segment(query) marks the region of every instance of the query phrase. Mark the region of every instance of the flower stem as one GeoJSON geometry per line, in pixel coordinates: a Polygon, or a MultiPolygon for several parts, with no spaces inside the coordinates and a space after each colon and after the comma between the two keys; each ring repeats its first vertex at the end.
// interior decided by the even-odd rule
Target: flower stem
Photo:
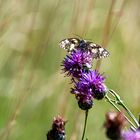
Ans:
{"type": "Polygon", "coordinates": [[[137,120],[130,110],[128,108],[120,98],[120,96],[114,91],[110,89],[109,92],[113,93],[114,94],[116,98],[117,104],[121,106],[125,109],[128,114],[132,119],[135,123],[138,128],[139,126],[139,124],[137,120]]]}
{"type": "MultiPolygon", "coordinates": [[[[120,112],[121,112],[121,111],[112,100],[112,99],[109,98],[111,97],[108,97],[107,93],[105,97],[109,103],[120,112]]],[[[127,116],[125,116],[126,120],[131,124],[133,130],[137,129],[136,128],[136,127],[130,120],[127,116]]]]}
{"type": "Polygon", "coordinates": [[[121,105],[127,112],[133,120],[137,126],[138,128],[139,126],[139,124],[137,120],[133,114],[132,113],[123,102],[121,105]]]}
{"type": "Polygon", "coordinates": [[[140,113],[139,115],[139,125],[140,123],[140,113]]]}
{"type": "Polygon", "coordinates": [[[84,128],[83,130],[82,139],[80,140],[84,140],[84,137],[86,128],[88,115],[88,110],[86,110],[85,113],[85,117],[84,128]]]}

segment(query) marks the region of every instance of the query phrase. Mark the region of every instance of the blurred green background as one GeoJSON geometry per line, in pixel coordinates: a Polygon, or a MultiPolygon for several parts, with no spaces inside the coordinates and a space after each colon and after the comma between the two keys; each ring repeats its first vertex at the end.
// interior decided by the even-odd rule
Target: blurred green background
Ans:
{"type": "MultiPolygon", "coordinates": [[[[79,109],[74,96],[69,93],[71,87],[69,84],[70,80],[62,74],[60,64],[66,54],[65,50],[59,48],[58,44],[60,40],[69,37],[77,37],[74,35],[78,35],[85,39],[89,39],[96,43],[101,44],[108,49],[111,55],[100,63],[100,72],[104,72],[107,78],[106,83],[107,86],[115,90],[119,94],[136,116],[140,113],[140,107],[139,103],[140,99],[140,45],[140,0],[80,0],[0,0],[0,140],[46,140],[46,133],[51,127],[52,121],[54,116],[61,115],[69,122],[66,125],[67,140],[80,140],[84,121],[84,112],[79,109]]],[[[106,140],[104,132],[103,125],[105,118],[105,113],[113,108],[106,101],[95,101],[94,106],[89,113],[88,124],[86,136],[90,140],[106,140]]],[[[97,61],[94,61],[94,69],[96,66],[97,61]]]]}

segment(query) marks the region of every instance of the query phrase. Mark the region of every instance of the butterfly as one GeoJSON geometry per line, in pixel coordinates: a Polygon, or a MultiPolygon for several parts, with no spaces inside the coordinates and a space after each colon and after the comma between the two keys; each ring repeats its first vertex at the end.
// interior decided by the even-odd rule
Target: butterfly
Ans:
{"type": "Polygon", "coordinates": [[[110,54],[107,50],[99,45],[92,42],[89,42],[89,41],[77,38],[69,38],[61,40],[59,44],[61,48],[64,48],[68,52],[70,53],[77,50],[81,50],[92,53],[93,55],[93,59],[99,59],[104,58],[109,56],[110,54]]]}

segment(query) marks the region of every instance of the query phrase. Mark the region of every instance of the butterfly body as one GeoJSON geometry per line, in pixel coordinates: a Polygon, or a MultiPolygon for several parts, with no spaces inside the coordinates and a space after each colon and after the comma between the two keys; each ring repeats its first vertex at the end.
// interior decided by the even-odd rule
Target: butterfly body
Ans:
{"type": "Polygon", "coordinates": [[[93,55],[93,59],[97,59],[104,58],[109,56],[109,52],[104,48],[99,45],[92,42],[86,41],[88,40],[82,40],[81,38],[81,40],[77,38],[67,38],[69,39],[65,39],[61,41],[60,42],[60,47],[65,49],[66,50],[70,53],[76,50],[80,50],[92,53],[93,55]]]}

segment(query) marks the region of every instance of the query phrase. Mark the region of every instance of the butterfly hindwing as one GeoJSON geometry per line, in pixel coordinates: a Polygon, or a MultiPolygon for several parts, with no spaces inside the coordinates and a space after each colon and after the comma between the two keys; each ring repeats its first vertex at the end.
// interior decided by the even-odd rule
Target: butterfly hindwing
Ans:
{"type": "Polygon", "coordinates": [[[93,53],[93,58],[95,59],[99,59],[107,57],[110,55],[108,51],[104,48],[97,44],[91,42],[87,42],[88,46],[87,47],[89,51],[93,53]]]}

